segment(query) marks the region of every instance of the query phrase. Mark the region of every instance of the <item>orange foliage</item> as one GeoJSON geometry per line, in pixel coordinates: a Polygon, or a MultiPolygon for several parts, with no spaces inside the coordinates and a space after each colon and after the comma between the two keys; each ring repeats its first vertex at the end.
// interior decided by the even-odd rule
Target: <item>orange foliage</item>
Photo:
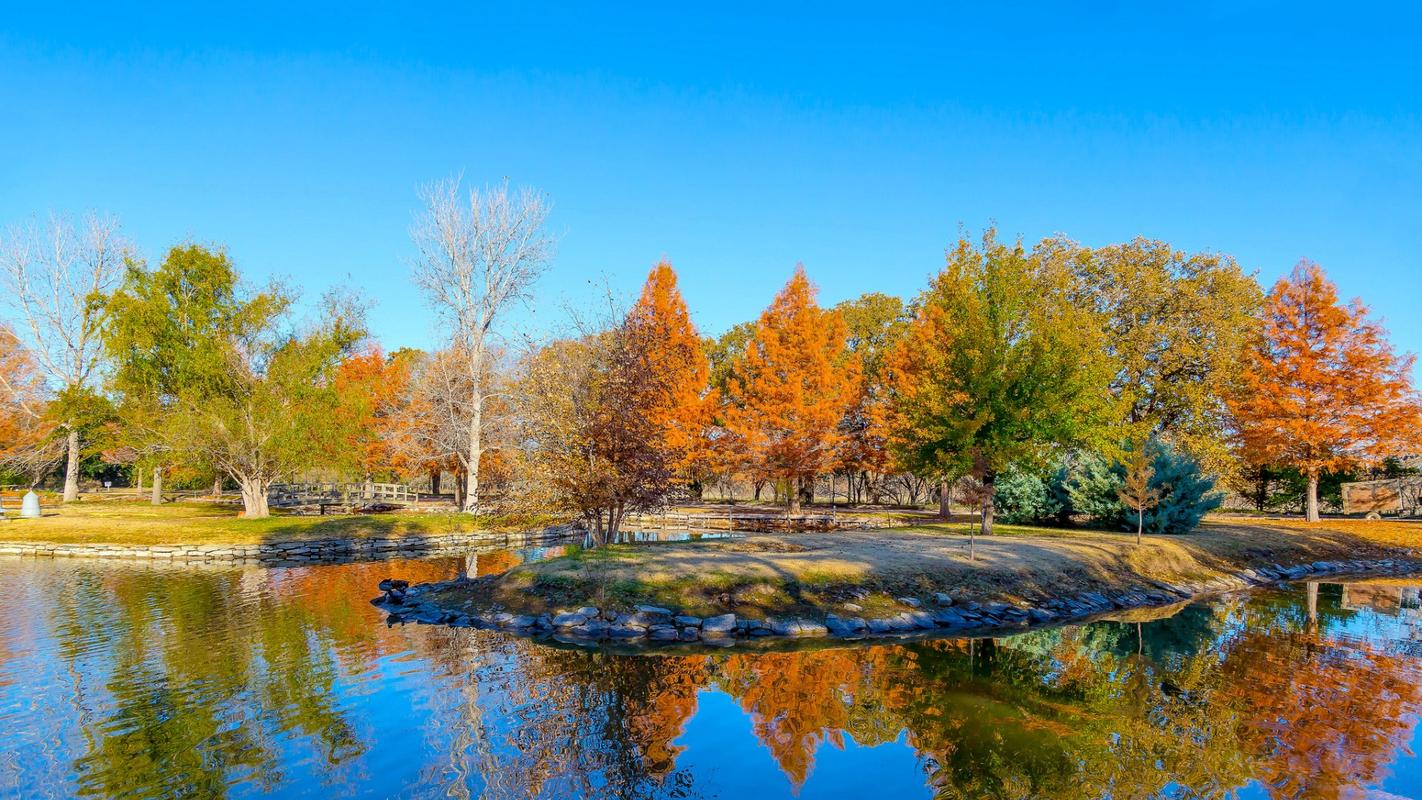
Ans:
{"type": "Polygon", "coordinates": [[[1381,325],[1368,319],[1366,307],[1356,300],[1345,306],[1339,302],[1336,288],[1316,264],[1304,261],[1274,286],[1268,298],[1262,339],[1243,368],[1243,390],[1232,404],[1246,453],[1258,462],[1296,467],[1310,479],[1309,518],[1316,519],[1316,481],[1321,472],[1347,469],[1395,455],[1404,455],[1418,446],[1422,422],[1422,404],[1410,381],[1411,356],[1396,357],[1381,325]]]}
{"type": "Polygon", "coordinates": [[[53,430],[53,424],[45,420],[44,410],[43,385],[32,357],[8,326],[0,324],[0,459],[11,457],[23,458],[26,453],[42,445],[53,430]]]}
{"type": "Polygon", "coordinates": [[[689,476],[701,472],[707,456],[707,434],[716,400],[709,386],[709,367],[699,334],[690,319],[687,307],[677,287],[677,277],[671,265],[663,260],[651,270],[639,299],[627,315],[626,328],[629,349],[645,362],[643,374],[657,378],[647,383],[642,405],[646,418],[660,434],[661,444],[674,471],[689,476]]]}
{"type": "Polygon", "coordinates": [[[403,456],[390,445],[390,431],[401,419],[396,412],[407,390],[411,373],[408,358],[386,358],[377,344],[348,357],[338,368],[334,383],[340,402],[337,413],[341,415],[345,434],[341,456],[350,460],[360,473],[367,476],[389,471],[403,471],[411,466],[403,456]]]}
{"type": "Polygon", "coordinates": [[[726,427],[752,474],[789,482],[791,510],[798,510],[798,485],[833,466],[844,437],[839,427],[859,388],[859,366],[846,356],[846,327],[840,315],[815,304],[815,290],[799,265],[790,280],[763,314],[728,387],[731,395],[726,414],[726,427]]]}

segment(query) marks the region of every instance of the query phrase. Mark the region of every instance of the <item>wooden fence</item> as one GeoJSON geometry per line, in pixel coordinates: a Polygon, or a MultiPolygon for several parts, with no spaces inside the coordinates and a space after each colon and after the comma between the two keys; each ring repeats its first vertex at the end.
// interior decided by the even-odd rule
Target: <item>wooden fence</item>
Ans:
{"type": "Polygon", "coordinates": [[[287,507],[309,505],[410,505],[419,502],[419,494],[415,489],[403,484],[367,483],[302,483],[298,484],[273,484],[268,490],[268,504],[273,507],[287,507]]]}

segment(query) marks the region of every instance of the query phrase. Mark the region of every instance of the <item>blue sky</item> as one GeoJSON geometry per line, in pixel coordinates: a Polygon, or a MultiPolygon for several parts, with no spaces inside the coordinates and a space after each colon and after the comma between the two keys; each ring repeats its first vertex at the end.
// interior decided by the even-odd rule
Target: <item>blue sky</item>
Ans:
{"type": "Polygon", "coordinates": [[[539,327],[556,324],[565,303],[589,302],[591,280],[631,293],[659,257],[675,263],[697,322],[710,334],[757,314],[800,261],[830,303],[873,290],[910,296],[922,287],[959,231],[990,224],[1031,241],[1058,231],[1093,246],[1143,236],[1232,254],[1268,283],[1305,255],[1323,264],[1347,296],[1362,296],[1386,320],[1400,349],[1422,351],[1422,323],[1412,314],[1422,283],[1422,18],[1405,6],[1243,2],[1170,5],[1136,3],[904,5],[720,5],[719,9],[595,4],[519,8],[310,6],[305,12],[265,3],[136,8],[36,3],[6,10],[0,30],[0,225],[54,209],[111,211],[150,260],[184,239],[221,243],[251,277],[286,276],[313,298],[332,285],[360,287],[377,302],[370,323],[387,347],[431,345],[431,325],[407,276],[416,186],[460,171],[475,184],[508,179],[542,188],[553,198],[560,251],[534,306],[539,327]]]}

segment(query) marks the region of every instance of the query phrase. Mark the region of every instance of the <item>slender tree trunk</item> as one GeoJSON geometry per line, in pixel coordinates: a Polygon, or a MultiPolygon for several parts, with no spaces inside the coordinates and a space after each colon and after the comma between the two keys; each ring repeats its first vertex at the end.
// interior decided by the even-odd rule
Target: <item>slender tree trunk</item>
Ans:
{"type": "Polygon", "coordinates": [[[70,428],[67,437],[67,456],[63,497],[63,502],[71,502],[77,500],[79,495],[78,483],[80,462],[80,438],[77,429],[70,428]]]}
{"type": "Polygon", "coordinates": [[[951,487],[947,477],[942,477],[939,483],[939,516],[947,521],[951,516],[951,487]]]}
{"type": "Polygon", "coordinates": [[[215,499],[221,499],[223,492],[223,485],[222,476],[218,475],[214,480],[212,491],[212,497],[215,499]]]}
{"type": "Polygon", "coordinates": [[[153,477],[150,500],[151,505],[160,505],[163,503],[162,490],[162,467],[153,467],[153,477]]]}
{"type": "Polygon", "coordinates": [[[465,489],[462,510],[467,513],[477,513],[479,509],[479,471],[482,443],[482,410],[483,400],[482,393],[476,390],[471,400],[472,410],[469,428],[470,443],[465,481],[465,489]]]}
{"type": "Polygon", "coordinates": [[[1136,544],[1140,545],[1142,541],[1143,523],[1143,508],[1138,510],[1138,527],[1137,531],[1136,544]]]}
{"type": "Polygon", "coordinates": [[[799,484],[800,478],[793,478],[788,482],[787,491],[788,512],[793,515],[800,513],[801,507],[801,496],[799,484]]]}
{"type": "Polygon", "coordinates": [[[429,478],[431,494],[438,495],[440,491],[440,486],[442,474],[442,471],[438,470],[432,470],[429,474],[429,478]]]}
{"type": "Polygon", "coordinates": [[[143,471],[139,466],[135,464],[133,470],[135,493],[136,497],[141,497],[143,493],[143,480],[142,482],[143,471]]]}
{"type": "Polygon", "coordinates": [[[265,518],[269,516],[268,491],[270,481],[256,477],[243,476],[238,480],[243,504],[243,517],[250,519],[265,518]]]}
{"type": "Polygon", "coordinates": [[[1308,479],[1306,501],[1306,521],[1311,522],[1317,522],[1320,520],[1318,499],[1318,487],[1319,479],[1317,473],[1310,473],[1308,479]]]}
{"type": "Polygon", "coordinates": [[[765,484],[765,481],[752,481],[753,489],[753,498],[755,501],[759,501],[765,484]]]}

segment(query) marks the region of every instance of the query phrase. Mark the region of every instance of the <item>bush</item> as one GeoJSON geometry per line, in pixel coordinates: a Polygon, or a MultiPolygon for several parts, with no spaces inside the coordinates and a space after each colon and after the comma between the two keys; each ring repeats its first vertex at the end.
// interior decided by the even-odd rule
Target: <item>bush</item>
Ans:
{"type": "Polygon", "coordinates": [[[1020,468],[1012,467],[997,478],[994,499],[995,509],[1003,521],[1012,524],[1030,524],[1054,521],[1061,509],[1061,504],[1054,497],[1049,485],[1036,475],[1020,468]]]}
{"type": "MultiPolygon", "coordinates": [[[[1193,530],[1207,513],[1219,507],[1224,495],[1214,491],[1215,481],[1202,475],[1198,462],[1166,444],[1153,441],[1147,446],[1154,450],[1152,465],[1155,472],[1149,484],[1160,491],[1161,499],[1157,507],[1146,510],[1143,522],[1145,532],[1153,534],[1180,534],[1193,530]]],[[[1120,462],[1109,464],[1100,455],[1090,454],[1078,458],[1065,485],[1075,512],[1089,516],[1095,525],[1114,529],[1135,530],[1135,513],[1119,500],[1118,493],[1124,481],[1125,467],[1120,462]]]]}

